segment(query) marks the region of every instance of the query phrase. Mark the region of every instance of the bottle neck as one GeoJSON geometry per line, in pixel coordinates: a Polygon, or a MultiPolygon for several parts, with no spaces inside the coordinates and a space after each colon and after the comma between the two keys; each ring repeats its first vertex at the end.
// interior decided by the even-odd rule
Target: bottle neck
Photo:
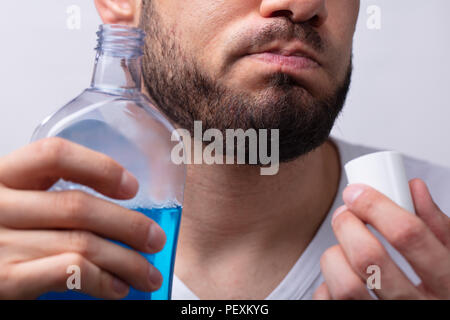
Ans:
{"type": "Polygon", "coordinates": [[[94,71],[91,83],[91,88],[104,91],[140,91],[141,87],[141,62],[143,53],[144,39],[145,35],[143,31],[137,28],[119,25],[109,25],[101,25],[97,33],[98,39],[97,52],[94,71]]]}
{"type": "Polygon", "coordinates": [[[91,88],[107,91],[116,90],[120,91],[141,90],[141,62],[142,58],[141,56],[131,57],[125,57],[110,55],[104,52],[97,52],[95,63],[94,71],[91,83],[91,88]]]}

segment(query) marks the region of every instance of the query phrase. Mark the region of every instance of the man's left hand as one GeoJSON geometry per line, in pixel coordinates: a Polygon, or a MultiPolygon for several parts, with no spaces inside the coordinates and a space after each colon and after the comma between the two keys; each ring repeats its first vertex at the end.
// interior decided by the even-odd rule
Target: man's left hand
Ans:
{"type": "Polygon", "coordinates": [[[325,281],[315,292],[313,299],[372,299],[367,286],[367,280],[371,275],[368,271],[368,266],[377,266],[380,273],[380,287],[371,291],[380,299],[450,299],[450,218],[442,212],[433,200],[425,183],[419,179],[413,179],[409,183],[416,213],[415,215],[402,208],[381,193],[363,184],[351,184],[343,192],[344,205],[334,212],[332,225],[339,244],[328,249],[321,258],[321,268],[325,281]],[[414,285],[391,258],[381,243],[365,224],[372,225],[409,263],[421,280],[418,286],[414,285]]]}

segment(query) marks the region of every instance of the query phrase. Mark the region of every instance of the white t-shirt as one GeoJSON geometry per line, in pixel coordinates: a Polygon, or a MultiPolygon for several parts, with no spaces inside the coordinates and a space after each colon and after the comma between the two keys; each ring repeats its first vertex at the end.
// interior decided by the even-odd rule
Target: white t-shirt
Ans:
{"type": "MultiPolygon", "coordinates": [[[[349,143],[334,137],[330,137],[335,143],[339,150],[342,169],[338,192],[331,209],[313,239],[292,268],[278,285],[265,299],[282,300],[289,300],[310,299],[317,288],[324,280],[320,268],[320,258],[326,249],[338,243],[332,230],[331,223],[331,216],[338,207],[343,204],[342,193],[348,183],[343,166],[349,161],[360,156],[382,150],[349,143]]],[[[419,178],[425,181],[430,190],[432,196],[443,212],[449,215],[450,211],[450,169],[408,156],[404,156],[405,169],[408,179],[419,178]]],[[[411,280],[414,284],[418,284],[420,280],[405,259],[377,232],[371,227],[372,232],[380,239],[393,259],[411,280]]],[[[196,300],[200,299],[174,274],[172,294],[172,300],[196,300]]]]}

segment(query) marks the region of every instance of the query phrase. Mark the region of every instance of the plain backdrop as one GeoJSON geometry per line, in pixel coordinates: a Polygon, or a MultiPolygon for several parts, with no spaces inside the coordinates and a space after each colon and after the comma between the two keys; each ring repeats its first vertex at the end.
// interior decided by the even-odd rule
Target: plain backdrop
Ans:
{"type": "MultiPolygon", "coordinates": [[[[385,149],[394,149],[413,156],[450,167],[450,149],[447,142],[450,137],[450,85],[450,37],[449,0],[361,0],[361,10],[354,45],[354,74],[350,93],[344,110],[331,134],[348,141],[385,149]],[[370,28],[374,11],[368,10],[374,5],[381,12],[379,29],[370,28]]],[[[0,157],[27,143],[35,127],[48,115],[80,93],[90,82],[95,53],[96,37],[95,33],[100,23],[92,0],[23,0],[19,1],[3,1],[0,5],[0,34],[1,38],[0,67],[0,157]],[[70,7],[80,8],[80,28],[73,29],[70,7]]]]}

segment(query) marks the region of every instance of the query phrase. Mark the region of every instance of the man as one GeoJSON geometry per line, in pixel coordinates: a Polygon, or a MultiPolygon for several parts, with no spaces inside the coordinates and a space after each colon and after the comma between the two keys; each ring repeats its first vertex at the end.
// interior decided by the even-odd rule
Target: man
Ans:
{"type": "MultiPolygon", "coordinates": [[[[194,120],[202,121],[204,128],[280,129],[280,163],[278,175],[261,176],[258,166],[189,165],[175,272],[173,299],[362,299],[450,299],[450,220],[450,200],[445,196],[450,187],[450,171],[413,158],[405,158],[409,178],[420,177],[433,189],[434,202],[423,180],[414,179],[409,182],[417,216],[408,212],[368,186],[347,184],[341,168],[345,162],[375,149],[350,144],[329,137],[330,130],[344,103],[351,79],[352,40],[359,9],[358,0],[218,0],[95,0],[103,22],[139,26],[147,32],[144,66],[144,90],[177,126],[192,130],[194,120]],[[377,266],[381,273],[381,287],[369,292],[366,285],[369,266],[377,266]]],[[[142,216],[78,192],[50,193],[44,191],[61,177],[88,185],[111,197],[125,199],[133,196],[138,188],[136,181],[115,162],[97,153],[59,139],[47,139],[21,149],[0,160],[0,298],[34,298],[49,290],[64,289],[67,265],[80,264],[86,276],[81,287],[85,293],[104,298],[119,298],[127,295],[129,284],[141,290],[155,290],[161,283],[160,274],[137,254],[106,241],[100,236],[120,240],[141,251],[156,252],[164,245],[164,234],[154,222],[142,216]]]]}

